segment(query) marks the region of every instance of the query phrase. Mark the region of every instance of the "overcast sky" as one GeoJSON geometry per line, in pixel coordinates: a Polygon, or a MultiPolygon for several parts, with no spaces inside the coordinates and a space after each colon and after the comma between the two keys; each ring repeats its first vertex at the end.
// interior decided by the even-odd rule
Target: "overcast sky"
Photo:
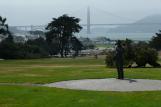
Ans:
{"type": "Polygon", "coordinates": [[[7,23],[10,25],[43,25],[48,23],[53,17],[57,17],[63,14],[68,14],[77,17],[81,18],[81,23],[86,23],[86,11],[87,6],[91,6],[91,23],[121,23],[130,22],[141,19],[143,17],[155,14],[161,14],[161,0],[0,0],[0,15],[7,18],[7,23]]]}

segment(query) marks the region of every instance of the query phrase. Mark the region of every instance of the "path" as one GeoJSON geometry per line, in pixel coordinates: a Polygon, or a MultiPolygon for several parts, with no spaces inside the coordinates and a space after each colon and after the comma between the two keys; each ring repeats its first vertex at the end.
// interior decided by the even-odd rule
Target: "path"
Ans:
{"type": "Polygon", "coordinates": [[[70,89],[81,90],[85,90],[102,91],[123,91],[121,92],[130,91],[150,91],[161,90],[161,80],[156,80],[140,79],[130,79],[120,80],[112,78],[108,79],[93,79],[79,80],[75,80],[59,82],[48,84],[47,84],[43,86],[52,87],[63,88],[70,89]]]}
{"type": "Polygon", "coordinates": [[[7,85],[18,86],[39,86],[48,87],[61,88],[77,90],[81,90],[98,91],[116,91],[121,92],[138,91],[157,91],[161,90],[161,80],[157,80],[141,79],[130,79],[120,80],[113,78],[109,78],[107,79],[93,79],[75,80],[65,81],[52,83],[46,84],[40,84],[22,83],[0,83],[1,86],[7,85]]]}

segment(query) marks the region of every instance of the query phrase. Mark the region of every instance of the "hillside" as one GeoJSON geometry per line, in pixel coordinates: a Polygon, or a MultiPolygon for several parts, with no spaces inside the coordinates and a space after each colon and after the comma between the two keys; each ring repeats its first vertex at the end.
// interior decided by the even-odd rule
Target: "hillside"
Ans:
{"type": "Polygon", "coordinates": [[[158,31],[160,28],[161,30],[161,15],[151,15],[153,16],[148,16],[132,24],[128,25],[120,26],[116,28],[109,29],[108,32],[111,33],[115,32],[116,33],[125,33],[123,32],[128,33],[154,33],[158,31]]]}

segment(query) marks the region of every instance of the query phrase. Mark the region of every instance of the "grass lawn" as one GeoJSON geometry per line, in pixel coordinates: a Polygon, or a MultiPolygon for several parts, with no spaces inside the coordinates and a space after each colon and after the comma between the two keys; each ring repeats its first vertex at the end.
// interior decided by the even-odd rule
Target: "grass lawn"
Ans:
{"type": "MultiPolygon", "coordinates": [[[[12,86],[0,85],[0,107],[159,107],[161,104],[160,100],[161,98],[161,91],[145,92],[108,92],[86,91],[81,91],[62,89],[42,87],[24,86],[12,86]]],[[[116,77],[116,70],[112,69],[106,68],[104,64],[104,58],[100,56],[97,60],[91,57],[92,58],[80,58],[72,59],[68,58],[64,59],[57,58],[49,59],[45,59],[23,60],[8,60],[0,61],[0,83],[47,83],[59,81],[78,79],[101,78],[112,78],[116,77]]],[[[161,79],[161,68],[138,68],[136,69],[126,69],[125,74],[126,78],[138,78],[157,79],[161,79]]]]}

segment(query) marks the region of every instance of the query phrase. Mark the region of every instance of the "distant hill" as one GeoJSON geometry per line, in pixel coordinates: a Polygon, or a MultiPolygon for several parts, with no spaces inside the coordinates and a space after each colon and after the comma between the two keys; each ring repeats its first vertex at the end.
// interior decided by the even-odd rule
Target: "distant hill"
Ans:
{"type": "Polygon", "coordinates": [[[154,33],[159,32],[157,31],[161,29],[161,15],[151,15],[153,16],[149,16],[142,19],[136,22],[129,25],[123,25],[116,28],[109,29],[108,32],[109,33],[154,33]],[[156,24],[145,24],[147,23],[158,23],[156,24]]]}

